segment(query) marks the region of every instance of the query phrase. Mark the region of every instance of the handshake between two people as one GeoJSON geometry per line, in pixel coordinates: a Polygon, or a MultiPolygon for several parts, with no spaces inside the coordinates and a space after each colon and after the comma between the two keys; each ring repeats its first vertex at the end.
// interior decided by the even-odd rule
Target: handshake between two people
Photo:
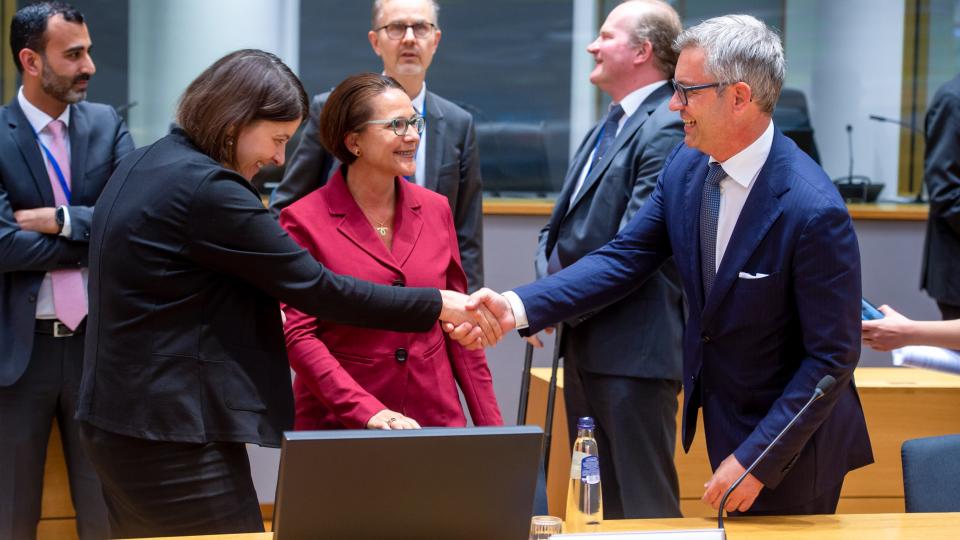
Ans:
{"type": "Polygon", "coordinates": [[[451,338],[470,350],[494,346],[502,339],[503,335],[517,326],[512,307],[505,297],[487,288],[482,288],[470,295],[447,290],[441,290],[443,306],[439,317],[443,330],[449,334],[451,338]]]}

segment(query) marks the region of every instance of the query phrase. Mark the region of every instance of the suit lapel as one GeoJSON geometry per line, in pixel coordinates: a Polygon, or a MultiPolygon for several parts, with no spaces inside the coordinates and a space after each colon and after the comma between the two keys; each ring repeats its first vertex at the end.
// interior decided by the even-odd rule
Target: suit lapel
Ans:
{"type": "Polygon", "coordinates": [[[776,131],[772,148],[767,160],[760,172],[739,216],[728,245],[721,261],[710,297],[706,299],[702,318],[705,322],[715,313],[722,300],[739,275],[744,266],[783,211],[779,196],[790,189],[786,176],[789,167],[786,159],[787,149],[782,143],[783,135],[776,131]]]}
{"type": "Polygon", "coordinates": [[[86,170],[86,160],[88,152],[89,135],[90,131],[87,119],[77,106],[71,105],[69,133],[70,151],[71,190],[74,201],[84,200],[79,197],[84,187],[84,174],[86,170]]]}
{"type": "Polygon", "coordinates": [[[423,221],[420,214],[421,205],[419,200],[410,185],[402,180],[397,180],[397,194],[400,199],[397,204],[398,214],[395,218],[395,225],[391,256],[399,267],[403,267],[412,252],[421,233],[423,225],[423,221]]]}
{"type": "Polygon", "coordinates": [[[426,119],[427,138],[425,152],[424,186],[432,191],[437,191],[438,173],[441,163],[445,130],[444,115],[439,105],[439,101],[434,93],[427,91],[425,97],[426,119]]]}
{"type": "MultiPolygon", "coordinates": [[[[328,209],[333,216],[343,216],[337,226],[337,230],[367,254],[385,266],[397,271],[401,272],[393,257],[387,250],[386,246],[380,238],[350,193],[341,174],[338,170],[328,183],[329,188],[325,194],[328,209]]],[[[395,227],[397,221],[395,216],[394,224],[390,224],[391,229],[395,227]]]]}
{"type": "Polygon", "coordinates": [[[688,258],[687,270],[689,275],[698,277],[692,292],[695,300],[694,305],[698,310],[702,310],[704,305],[701,271],[701,250],[699,228],[699,217],[702,200],[702,191],[708,168],[709,158],[701,153],[699,158],[688,169],[685,181],[684,214],[686,221],[684,228],[685,244],[693,249],[688,258]]]}
{"type": "Polygon", "coordinates": [[[589,156],[590,151],[595,145],[599,130],[599,126],[594,126],[581,143],[569,165],[562,189],[554,203],[554,208],[548,224],[547,255],[551,254],[555,246],[560,225],[570,210],[570,199],[578,178],[589,156]]]}
{"type": "MultiPolygon", "coordinates": [[[[664,99],[664,93],[667,86],[662,86],[649,95],[627,120],[604,157],[587,176],[573,203],[568,206],[570,211],[584,198],[584,196],[606,171],[616,155],[634,136],[664,99]]],[[[590,147],[591,151],[596,145],[596,140],[590,147]]],[[[599,131],[599,124],[595,130],[599,131]]],[[[582,171],[581,167],[578,172],[582,171]]]]}
{"type": "Polygon", "coordinates": [[[30,171],[36,186],[45,205],[54,206],[54,195],[46,167],[31,126],[15,98],[8,106],[6,112],[8,124],[11,129],[9,134],[14,140],[22,156],[30,171]]]}

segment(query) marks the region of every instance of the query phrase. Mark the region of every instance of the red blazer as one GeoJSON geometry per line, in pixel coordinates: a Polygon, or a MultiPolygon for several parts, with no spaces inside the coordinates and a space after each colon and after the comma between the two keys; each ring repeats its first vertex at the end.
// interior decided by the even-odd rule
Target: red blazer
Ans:
{"type": "MultiPolygon", "coordinates": [[[[468,351],[447,337],[438,324],[425,333],[406,333],[363,328],[321,321],[284,304],[286,317],[285,334],[289,360],[297,375],[294,382],[297,430],[363,428],[371,417],[384,408],[398,411],[425,426],[464,426],[466,422],[457,391],[459,383],[475,425],[502,425],[490,374],[483,351],[468,351]]],[[[292,237],[331,271],[378,283],[399,286],[432,287],[466,291],[466,278],[461,266],[451,211],[445,197],[398,178],[392,253],[387,249],[350,194],[341,172],[337,171],[327,184],[281,211],[280,222],[292,237]]]]}

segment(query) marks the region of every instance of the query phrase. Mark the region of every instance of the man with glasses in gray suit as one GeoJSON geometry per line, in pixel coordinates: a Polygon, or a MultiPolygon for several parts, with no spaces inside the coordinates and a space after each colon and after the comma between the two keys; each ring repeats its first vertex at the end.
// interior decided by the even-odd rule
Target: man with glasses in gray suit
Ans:
{"type": "MultiPolygon", "coordinates": [[[[434,0],[375,0],[372,10],[372,24],[368,37],[373,50],[382,60],[385,74],[397,80],[403,87],[427,123],[416,154],[417,174],[407,179],[446,196],[452,210],[463,267],[467,275],[469,292],[478,289],[483,283],[482,236],[482,187],[475,129],[471,115],[455,104],[427,90],[425,78],[441,38],[441,31],[438,25],[438,6],[434,0]]],[[[329,93],[322,93],[313,99],[310,117],[305,125],[299,145],[287,165],[282,182],[274,193],[270,208],[278,216],[280,210],[324,184],[341,163],[320,145],[318,137],[319,117],[329,93]]]]}

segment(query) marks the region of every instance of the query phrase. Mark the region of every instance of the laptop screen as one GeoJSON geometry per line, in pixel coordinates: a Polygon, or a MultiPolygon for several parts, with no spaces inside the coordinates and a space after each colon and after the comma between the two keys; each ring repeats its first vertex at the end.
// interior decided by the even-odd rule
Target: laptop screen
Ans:
{"type": "Polygon", "coordinates": [[[428,428],[420,430],[345,430],[284,433],[273,527],[276,540],[321,539],[422,539],[435,538],[523,540],[528,535],[543,433],[537,426],[463,428],[428,428]]]}

